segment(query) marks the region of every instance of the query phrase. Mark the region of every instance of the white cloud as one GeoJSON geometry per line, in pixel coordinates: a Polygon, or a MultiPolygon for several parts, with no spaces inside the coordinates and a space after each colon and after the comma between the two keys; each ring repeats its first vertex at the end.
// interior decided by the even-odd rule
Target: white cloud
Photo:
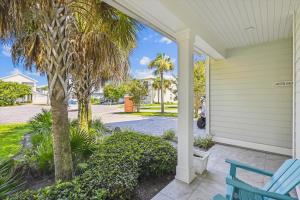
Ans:
{"type": "Polygon", "coordinates": [[[10,72],[11,75],[17,74],[22,72],[18,69],[16,68],[15,68],[11,71],[10,72]]]}
{"type": "Polygon", "coordinates": [[[145,56],[144,56],[140,59],[139,63],[142,65],[148,65],[150,62],[151,61],[149,57],[145,56]]]}
{"type": "Polygon", "coordinates": [[[2,54],[7,57],[11,57],[11,47],[7,45],[3,45],[2,50],[2,54]]]}
{"type": "Polygon", "coordinates": [[[162,37],[159,41],[160,43],[171,44],[172,43],[172,39],[171,41],[170,39],[166,37],[162,37]]]}
{"type": "Polygon", "coordinates": [[[154,36],[154,35],[150,34],[144,37],[143,38],[144,42],[145,41],[152,39],[154,36]]]}
{"type": "Polygon", "coordinates": [[[38,72],[27,72],[28,75],[36,76],[40,76],[41,74],[38,72]]]}
{"type": "Polygon", "coordinates": [[[133,77],[137,79],[153,78],[154,78],[153,73],[153,71],[148,69],[143,69],[145,70],[137,70],[133,72],[133,77]]]}

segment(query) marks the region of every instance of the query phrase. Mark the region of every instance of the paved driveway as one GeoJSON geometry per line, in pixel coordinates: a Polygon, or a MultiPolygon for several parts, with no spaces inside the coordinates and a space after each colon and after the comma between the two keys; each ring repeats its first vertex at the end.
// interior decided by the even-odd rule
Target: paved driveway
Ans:
{"type": "MultiPolygon", "coordinates": [[[[170,129],[177,130],[177,118],[165,117],[147,117],[132,115],[118,114],[114,114],[123,110],[115,105],[111,106],[107,105],[96,105],[92,107],[93,115],[93,119],[100,119],[108,126],[112,128],[116,127],[125,128],[130,128],[140,132],[156,135],[160,135],[166,130],[170,129]]],[[[23,106],[0,107],[0,124],[11,123],[26,122],[36,114],[40,112],[43,108],[46,109],[50,109],[50,106],[30,105],[21,105],[23,106]]],[[[198,136],[205,135],[204,130],[201,130],[196,127],[196,122],[194,122],[194,135],[198,136]]],[[[69,111],[69,118],[73,119],[77,118],[77,111],[69,111]]]]}

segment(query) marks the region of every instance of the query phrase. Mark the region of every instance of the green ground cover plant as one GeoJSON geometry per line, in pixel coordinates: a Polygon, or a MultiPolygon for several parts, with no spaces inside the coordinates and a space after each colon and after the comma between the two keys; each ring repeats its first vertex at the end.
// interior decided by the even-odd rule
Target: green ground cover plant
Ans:
{"type": "Polygon", "coordinates": [[[60,182],[42,189],[36,191],[28,190],[9,197],[10,200],[42,200],[46,199],[50,200],[59,199],[98,199],[102,200],[107,199],[132,199],[134,191],[138,184],[140,178],[144,176],[156,176],[175,172],[176,162],[176,149],[168,142],[158,137],[143,135],[133,131],[125,131],[112,134],[104,139],[103,142],[97,145],[96,149],[88,160],[85,171],[81,174],[75,177],[72,181],[66,182],[60,182]]]}
{"type": "Polygon", "coordinates": [[[207,136],[203,137],[195,138],[194,142],[194,146],[201,148],[205,150],[207,150],[212,147],[215,143],[213,140],[212,136],[207,136]]]}

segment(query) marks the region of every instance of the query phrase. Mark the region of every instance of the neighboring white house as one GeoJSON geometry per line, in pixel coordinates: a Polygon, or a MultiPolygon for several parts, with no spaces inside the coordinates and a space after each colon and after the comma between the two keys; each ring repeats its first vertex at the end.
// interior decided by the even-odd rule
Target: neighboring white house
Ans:
{"type": "MultiPolygon", "coordinates": [[[[137,80],[140,80],[144,82],[144,84],[146,84],[148,88],[148,94],[145,98],[144,103],[156,103],[161,101],[161,96],[160,98],[161,93],[160,90],[154,89],[153,87],[153,83],[155,79],[153,76],[149,76],[151,77],[147,77],[137,80]]],[[[172,92],[175,90],[177,90],[176,85],[173,83],[172,83],[170,88],[166,89],[164,93],[164,102],[167,103],[172,103],[177,102],[177,100],[176,95],[172,92]]],[[[172,81],[176,78],[170,76],[166,76],[164,80],[168,80],[172,81]]]]}
{"type": "Polygon", "coordinates": [[[37,83],[38,81],[34,79],[19,72],[16,73],[8,76],[7,76],[0,78],[0,80],[4,81],[5,82],[14,82],[30,86],[32,90],[32,94],[30,95],[28,95],[22,98],[17,100],[19,102],[31,102],[34,104],[47,104],[48,102],[48,94],[46,94],[42,93],[37,90],[37,83]]]}

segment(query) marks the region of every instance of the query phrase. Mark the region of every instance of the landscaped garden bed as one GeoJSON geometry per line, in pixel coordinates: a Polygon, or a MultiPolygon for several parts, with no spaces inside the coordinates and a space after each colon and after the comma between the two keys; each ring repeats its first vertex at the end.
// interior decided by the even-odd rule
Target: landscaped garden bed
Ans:
{"type": "Polygon", "coordinates": [[[7,173],[12,177],[16,177],[14,183],[5,191],[0,191],[0,199],[10,195],[6,199],[18,200],[22,199],[26,200],[59,199],[150,199],[172,180],[174,176],[176,163],[176,149],[168,142],[159,137],[145,135],[132,131],[110,131],[98,120],[92,122],[91,127],[88,132],[77,130],[77,121],[70,122],[71,140],[71,146],[75,176],[72,180],[65,182],[58,182],[54,183],[54,167],[51,130],[52,119],[50,111],[44,111],[29,122],[30,132],[30,140],[31,144],[26,147],[7,173]],[[17,193],[13,194],[16,190],[21,190],[17,193]]]}

